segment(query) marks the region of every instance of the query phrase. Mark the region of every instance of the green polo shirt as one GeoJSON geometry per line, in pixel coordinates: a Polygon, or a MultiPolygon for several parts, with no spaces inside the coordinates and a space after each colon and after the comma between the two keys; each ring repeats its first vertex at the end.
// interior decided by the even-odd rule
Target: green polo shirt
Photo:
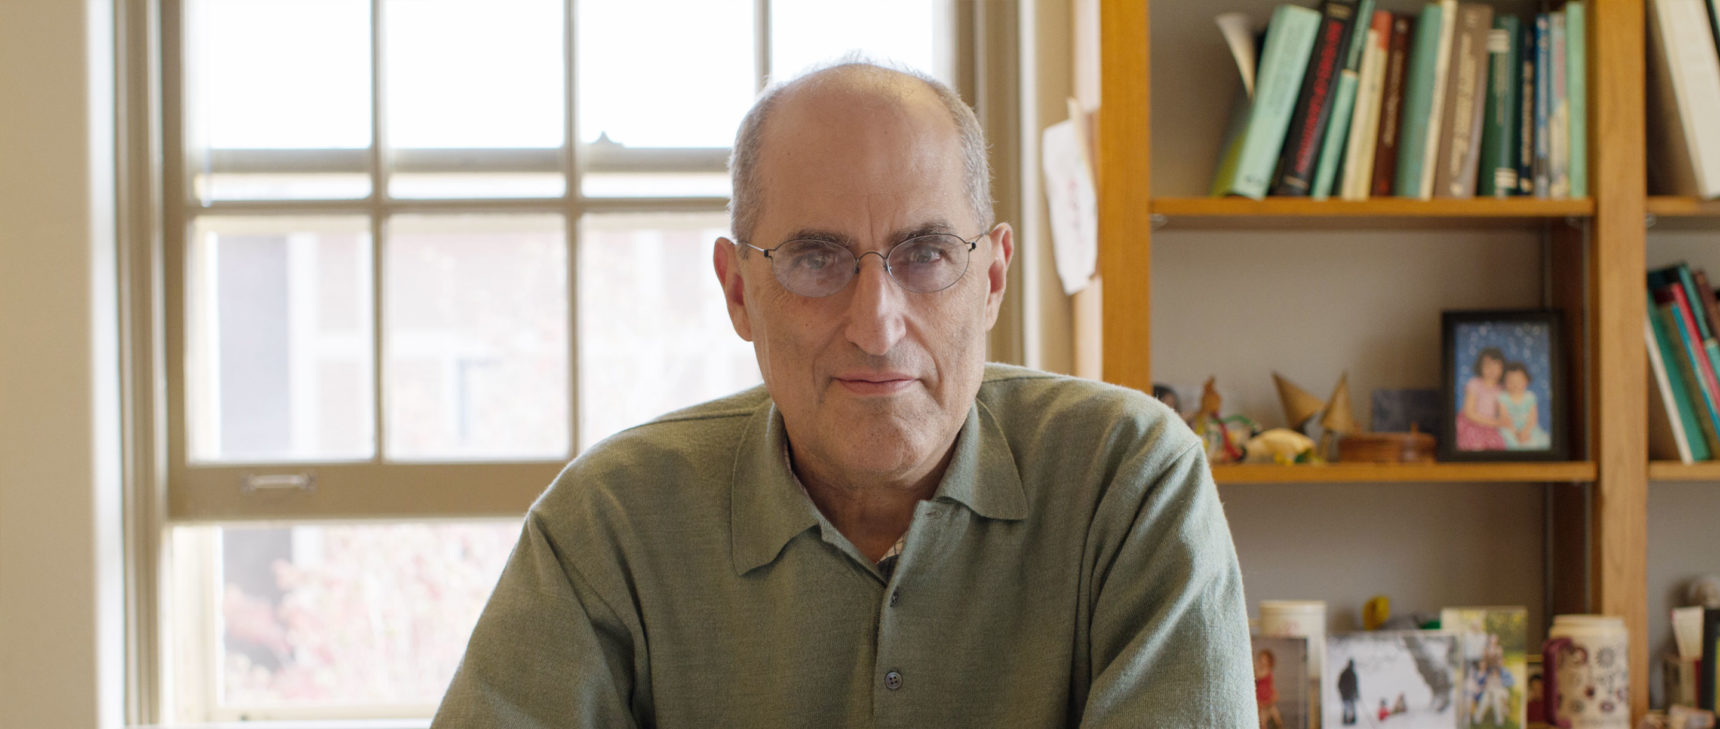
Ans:
{"type": "Polygon", "coordinates": [[[918,505],[899,560],[887,579],[830,524],[799,489],[783,457],[786,435],[780,415],[762,387],[679,412],[614,436],[575,460],[528,512],[522,536],[479,622],[432,727],[1214,727],[1256,726],[1246,612],[1235,552],[1199,440],[1165,406],[1134,390],[991,364],[934,498],[918,505]]]}

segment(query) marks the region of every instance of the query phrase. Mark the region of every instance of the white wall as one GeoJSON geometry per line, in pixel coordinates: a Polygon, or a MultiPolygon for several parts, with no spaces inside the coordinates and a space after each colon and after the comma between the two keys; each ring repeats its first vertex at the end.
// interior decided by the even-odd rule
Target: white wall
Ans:
{"type": "Polygon", "coordinates": [[[117,726],[122,718],[122,599],[114,276],[112,6],[95,0],[7,0],[0,4],[0,729],[70,729],[117,726]]]}

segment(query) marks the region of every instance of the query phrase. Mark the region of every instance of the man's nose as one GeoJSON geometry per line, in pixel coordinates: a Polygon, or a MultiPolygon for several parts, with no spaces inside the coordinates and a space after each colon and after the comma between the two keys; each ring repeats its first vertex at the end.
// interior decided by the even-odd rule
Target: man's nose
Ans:
{"type": "Polygon", "coordinates": [[[887,271],[884,254],[877,254],[878,265],[867,265],[867,259],[876,252],[869,252],[857,258],[859,270],[856,274],[849,306],[846,337],[867,354],[877,356],[888,354],[905,333],[904,311],[906,303],[906,291],[895,282],[887,271]]]}

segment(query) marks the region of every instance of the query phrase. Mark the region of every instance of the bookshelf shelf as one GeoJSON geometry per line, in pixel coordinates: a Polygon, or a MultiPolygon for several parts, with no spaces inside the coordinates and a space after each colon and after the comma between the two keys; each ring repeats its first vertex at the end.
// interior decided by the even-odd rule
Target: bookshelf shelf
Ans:
{"type": "Polygon", "coordinates": [[[1385,228],[1446,227],[1459,224],[1497,228],[1507,226],[1537,227],[1550,220],[1592,217],[1596,209],[1593,199],[1553,200],[1525,199],[1448,199],[1424,200],[1388,198],[1352,201],[1270,197],[1262,201],[1243,198],[1158,198],[1149,202],[1150,213],[1164,217],[1167,226],[1181,228],[1298,228],[1326,230],[1347,227],[1385,228]]]}
{"type": "Polygon", "coordinates": [[[1663,217],[1709,217],[1720,218],[1720,200],[1704,200],[1699,198],[1680,196],[1649,196],[1646,201],[1646,209],[1648,213],[1663,217]]]}
{"type": "Polygon", "coordinates": [[[1699,198],[1683,196],[1649,196],[1646,200],[1646,211],[1649,217],[1649,225],[1652,230],[1711,230],[1720,228],[1720,200],[1704,200],[1699,198]]]}
{"type": "Polygon", "coordinates": [[[1720,461],[1709,461],[1687,464],[1676,461],[1654,461],[1649,464],[1649,480],[1654,481],[1713,481],[1720,482],[1720,461]]]}
{"type": "Polygon", "coordinates": [[[1519,463],[1352,464],[1306,465],[1220,465],[1211,467],[1215,480],[1221,484],[1379,483],[1435,483],[1584,482],[1595,480],[1597,468],[1594,462],[1519,463]]]}

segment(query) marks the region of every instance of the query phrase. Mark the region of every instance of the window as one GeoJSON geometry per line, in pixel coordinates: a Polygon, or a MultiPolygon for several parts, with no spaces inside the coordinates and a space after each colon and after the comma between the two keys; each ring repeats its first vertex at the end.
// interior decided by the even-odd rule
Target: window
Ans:
{"type": "Polygon", "coordinates": [[[732,334],[709,263],[710,244],[727,230],[727,145],[763,80],[858,50],[954,81],[974,11],[959,1],[656,0],[162,0],[166,172],[167,576],[162,604],[163,722],[427,716],[437,703],[519,529],[518,516],[577,451],[652,416],[753,385],[759,378],[751,348],[732,334]]]}

